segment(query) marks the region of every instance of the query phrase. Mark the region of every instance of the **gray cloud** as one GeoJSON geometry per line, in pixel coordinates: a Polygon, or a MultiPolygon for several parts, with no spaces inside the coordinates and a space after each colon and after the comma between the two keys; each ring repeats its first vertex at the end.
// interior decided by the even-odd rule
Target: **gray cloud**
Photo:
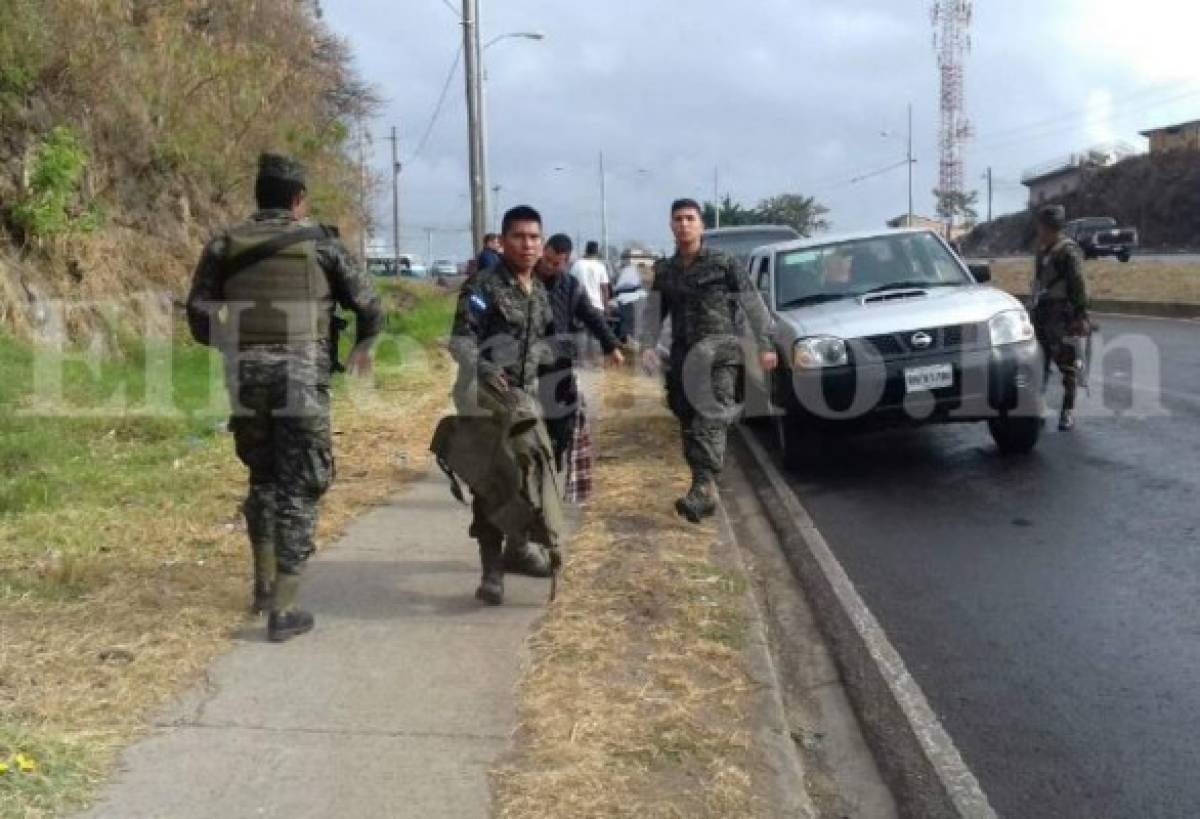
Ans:
{"type": "MultiPolygon", "coordinates": [[[[665,248],[669,242],[664,208],[677,195],[712,198],[713,168],[719,168],[722,192],[747,203],[784,191],[815,195],[831,207],[836,231],[876,226],[907,208],[904,168],[853,185],[849,179],[903,160],[903,144],[880,136],[882,130],[903,133],[906,103],[914,103],[918,212],[930,213],[937,174],[937,76],[926,0],[746,0],[643,1],[482,0],[484,39],[509,31],[544,31],[544,42],[504,41],[487,52],[491,182],[501,185],[500,205],[529,202],[543,210],[548,228],[594,239],[600,231],[598,156],[604,150],[608,163],[610,233],[614,243],[637,239],[665,248]]],[[[968,154],[968,180],[981,188],[985,167],[995,167],[997,211],[1020,208],[1025,191],[1017,185],[1022,169],[1087,146],[1094,134],[1108,130],[1137,144],[1139,128],[1194,116],[1200,108],[1200,84],[1155,55],[1154,43],[1122,38],[1110,19],[1128,13],[1128,5],[1114,1],[981,0],[977,5],[974,46],[967,73],[968,109],[979,133],[968,154]]],[[[441,0],[340,0],[326,4],[326,19],[354,45],[362,72],[390,101],[372,130],[377,137],[398,122],[406,156],[417,146],[461,39],[461,27],[441,0]]],[[[426,151],[402,175],[402,217],[408,246],[424,251],[424,227],[461,228],[468,224],[464,83],[460,68],[426,151]]],[[[1173,0],[1143,0],[1139,13],[1194,31],[1198,12],[1180,12],[1173,0]]],[[[436,233],[435,255],[466,256],[466,235],[436,233]]],[[[387,169],[386,143],[376,142],[375,168],[387,169]]],[[[380,213],[390,220],[390,202],[380,201],[380,213]]]]}

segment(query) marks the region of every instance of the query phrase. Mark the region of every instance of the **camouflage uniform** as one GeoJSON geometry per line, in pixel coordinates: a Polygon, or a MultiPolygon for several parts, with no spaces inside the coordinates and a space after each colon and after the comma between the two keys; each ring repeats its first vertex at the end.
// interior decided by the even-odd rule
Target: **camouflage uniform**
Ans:
{"type": "MultiPolygon", "coordinates": [[[[672,338],[666,382],[668,405],[680,422],[684,455],[693,476],[693,493],[712,493],[711,486],[723,467],[728,428],[736,412],[736,387],[743,356],[741,339],[747,318],[760,353],[774,350],[770,338],[771,319],[746,270],[731,257],[718,250],[702,247],[694,262],[687,267],[679,254],[656,264],[652,293],[661,298],[660,317],[670,317],[672,338]]],[[[656,336],[647,334],[642,340],[643,349],[652,349],[656,343],[656,336]]],[[[654,333],[658,328],[647,326],[647,333],[654,333]]]]}
{"type": "Polygon", "coordinates": [[[1071,341],[1072,336],[1078,335],[1074,328],[1087,318],[1087,297],[1083,271],[1083,254],[1081,248],[1071,239],[1060,237],[1048,250],[1039,250],[1036,259],[1035,276],[1032,289],[1034,301],[1032,318],[1038,339],[1045,353],[1047,372],[1052,361],[1062,373],[1064,387],[1063,410],[1073,410],[1076,399],[1080,351],[1071,341]]]}
{"type": "MultiPolygon", "coordinates": [[[[232,407],[230,424],[239,457],[249,470],[249,492],[243,508],[256,566],[256,600],[260,599],[279,576],[297,576],[313,552],[318,502],[334,478],[330,414],[330,353],[327,335],[300,341],[256,341],[233,321],[215,322],[216,310],[235,301],[224,292],[238,277],[259,275],[254,265],[226,281],[223,270],[238,235],[248,233],[262,238],[314,225],[285,210],[265,210],[217,235],[204,249],[187,301],[187,315],[192,334],[198,342],[220,348],[226,357],[226,381],[232,407]]],[[[332,229],[306,249],[328,283],[328,294],[315,304],[318,314],[331,317],[334,301],[356,314],[358,343],[366,341],[380,333],[383,316],[378,296],[368,276],[356,266],[332,229]]]]}
{"type": "MultiPolygon", "coordinates": [[[[460,289],[449,349],[460,368],[454,392],[456,406],[461,415],[487,413],[508,415],[515,406],[535,407],[539,369],[554,362],[551,340],[554,330],[554,318],[544,285],[533,275],[530,293],[525,293],[514,274],[502,263],[472,276],[460,289]]],[[[477,596],[496,603],[502,593],[502,549],[507,534],[510,554],[518,555],[528,548],[528,532],[503,532],[490,521],[484,511],[492,505],[490,499],[476,495],[474,502],[470,535],[479,542],[484,581],[477,596]],[[500,586],[497,594],[483,593],[488,582],[500,586]]]]}

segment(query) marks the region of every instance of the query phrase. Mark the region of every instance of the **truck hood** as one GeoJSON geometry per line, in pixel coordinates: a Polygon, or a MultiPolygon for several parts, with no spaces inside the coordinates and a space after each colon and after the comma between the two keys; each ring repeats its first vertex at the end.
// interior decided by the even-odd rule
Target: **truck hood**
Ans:
{"type": "Polygon", "coordinates": [[[939,327],[986,322],[999,312],[1025,308],[1012,296],[986,284],[957,287],[896,291],[887,295],[893,297],[885,301],[857,298],[803,307],[780,313],[779,318],[787,324],[797,338],[824,335],[850,340],[889,333],[899,333],[939,327]]]}

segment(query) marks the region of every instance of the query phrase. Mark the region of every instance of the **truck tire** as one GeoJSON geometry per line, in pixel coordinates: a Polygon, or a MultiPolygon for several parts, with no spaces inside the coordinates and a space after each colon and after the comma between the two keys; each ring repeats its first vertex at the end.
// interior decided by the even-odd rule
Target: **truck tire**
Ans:
{"type": "Polygon", "coordinates": [[[988,420],[989,432],[1002,455],[1020,455],[1029,453],[1036,447],[1044,422],[1043,417],[1023,415],[1019,416],[1004,415],[988,420]]]}
{"type": "Polygon", "coordinates": [[[1117,253],[1118,260],[1122,263],[1126,263],[1130,262],[1132,255],[1131,251],[1127,250],[1124,250],[1117,253]]]}

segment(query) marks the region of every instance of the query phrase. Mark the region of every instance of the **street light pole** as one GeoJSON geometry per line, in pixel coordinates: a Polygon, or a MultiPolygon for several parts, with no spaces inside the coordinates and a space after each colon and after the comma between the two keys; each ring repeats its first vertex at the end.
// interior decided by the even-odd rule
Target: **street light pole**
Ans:
{"type": "Polygon", "coordinates": [[[606,176],[604,158],[604,154],[601,150],[599,157],[600,186],[601,198],[602,237],[603,247],[602,253],[606,264],[609,260],[609,236],[606,187],[606,176]]]}
{"type": "Polygon", "coordinates": [[[908,110],[907,164],[908,174],[908,227],[913,227],[914,211],[913,186],[913,167],[914,163],[913,152],[913,108],[911,103],[908,103],[908,110]]]}
{"type": "Polygon", "coordinates": [[[477,25],[475,35],[477,51],[476,63],[480,78],[478,91],[481,177],[485,198],[484,204],[485,220],[491,225],[493,217],[499,222],[500,213],[490,214],[486,194],[489,189],[488,183],[490,158],[489,157],[490,145],[487,133],[487,94],[486,90],[487,72],[483,59],[484,52],[500,41],[514,38],[534,40],[543,40],[545,35],[539,32],[517,32],[502,34],[492,38],[480,48],[479,46],[480,34],[477,25]]]}
{"type": "Polygon", "coordinates": [[[390,140],[392,145],[392,177],[393,199],[393,256],[396,272],[400,270],[400,233],[399,210],[399,180],[401,165],[398,155],[398,136],[397,129],[394,125],[391,130],[390,140]]]}
{"type": "Polygon", "coordinates": [[[721,228],[721,203],[719,189],[719,166],[714,166],[714,205],[715,221],[714,228],[721,228]]]}
{"type": "Polygon", "coordinates": [[[480,250],[486,227],[487,216],[486,179],[482,155],[481,106],[481,89],[479,69],[478,10],[478,0],[463,0],[463,46],[468,122],[469,162],[471,206],[471,220],[473,243],[472,255],[480,250]]]}

